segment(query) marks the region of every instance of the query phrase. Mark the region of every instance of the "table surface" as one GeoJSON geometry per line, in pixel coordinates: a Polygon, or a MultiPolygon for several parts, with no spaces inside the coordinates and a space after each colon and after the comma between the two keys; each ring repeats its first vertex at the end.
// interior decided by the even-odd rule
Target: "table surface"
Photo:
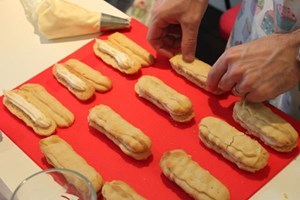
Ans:
{"type": "MultiPolygon", "coordinates": [[[[86,36],[74,39],[68,39],[56,41],[55,42],[40,38],[40,36],[34,33],[34,28],[31,23],[27,20],[24,10],[19,0],[0,0],[0,7],[1,16],[0,23],[2,31],[0,41],[1,45],[0,70],[0,95],[2,95],[2,90],[7,90],[12,89],[34,76],[38,74],[54,63],[70,54],[93,39],[95,36],[86,36]]],[[[4,132],[2,142],[0,142],[0,162],[1,164],[0,177],[7,185],[9,189],[13,191],[22,180],[41,169],[7,137],[4,132]]],[[[299,169],[300,160],[299,156],[253,196],[251,199],[299,199],[300,193],[297,187],[300,179],[300,167],[299,169]]],[[[104,1],[100,0],[86,0],[84,1],[74,0],[72,1],[90,10],[101,11],[110,13],[121,16],[126,16],[125,14],[111,6],[104,1]]]]}

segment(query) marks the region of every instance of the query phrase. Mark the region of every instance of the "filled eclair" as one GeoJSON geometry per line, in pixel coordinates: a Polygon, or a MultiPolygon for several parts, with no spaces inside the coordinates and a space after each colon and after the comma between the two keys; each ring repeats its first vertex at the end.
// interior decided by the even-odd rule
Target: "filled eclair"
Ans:
{"type": "Polygon", "coordinates": [[[180,187],[188,194],[192,197],[197,200],[209,199],[222,200],[230,200],[230,195],[229,191],[226,186],[222,183],[207,170],[201,167],[198,163],[193,160],[191,156],[184,151],[180,149],[176,149],[164,153],[160,161],[160,166],[163,173],[167,178],[174,182],[180,187]]]}
{"type": "Polygon", "coordinates": [[[117,32],[112,34],[105,40],[100,39],[96,39],[93,48],[94,53],[100,58],[107,64],[123,73],[128,74],[134,74],[139,72],[140,68],[144,66],[149,66],[154,63],[154,59],[152,55],[146,50],[130,39],[126,36],[121,33],[117,32]]]}
{"type": "Polygon", "coordinates": [[[234,104],[233,115],[234,120],[247,130],[248,133],[253,135],[262,140],[265,144],[269,146],[275,150],[281,152],[288,152],[293,150],[298,144],[298,135],[297,131],[293,128],[291,124],[281,117],[272,111],[272,110],[262,103],[252,103],[244,99],[242,99],[234,104]]]}
{"type": "Polygon", "coordinates": [[[135,90],[137,94],[141,97],[146,99],[151,102],[159,108],[169,113],[173,120],[180,122],[186,122],[191,120],[194,116],[193,105],[189,98],[172,88],[156,77],[148,75],[145,75],[140,78],[135,85],[135,90]]]}
{"type": "MultiPolygon", "coordinates": [[[[39,144],[42,152],[46,158],[47,162],[56,168],[70,169],[79,173],[86,177],[92,184],[94,188],[97,192],[101,190],[103,183],[103,178],[92,166],[88,164],[86,160],[73,149],[72,146],[63,139],[57,135],[53,135],[46,138],[40,140],[39,144]]],[[[84,186],[81,181],[77,179],[73,176],[66,176],[66,179],[78,189],[78,191],[88,189],[83,187],[84,186]]]]}
{"type": "MultiPolygon", "coordinates": [[[[207,91],[208,91],[206,84],[207,79],[209,71],[211,70],[211,66],[208,64],[196,58],[193,62],[188,62],[184,61],[182,56],[183,55],[179,54],[174,56],[169,60],[172,67],[176,72],[184,77],[191,82],[195,84],[199,87],[207,91]]],[[[218,90],[212,93],[219,95],[223,93],[221,90],[218,90]]]]}
{"type": "Polygon", "coordinates": [[[209,116],[202,119],[199,125],[199,137],[205,146],[209,148],[222,155],[223,157],[237,165],[241,169],[251,172],[255,172],[265,167],[268,163],[269,153],[255,140],[251,138],[245,134],[239,131],[235,128],[223,120],[218,118],[209,116]]]}
{"type": "Polygon", "coordinates": [[[100,132],[104,134],[111,140],[120,148],[122,152],[131,157],[137,160],[144,160],[148,158],[151,154],[151,149],[152,143],[151,139],[140,130],[127,121],[121,116],[111,108],[106,105],[102,104],[94,107],[89,111],[88,120],[90,126],[96,129],[100,132]]]}

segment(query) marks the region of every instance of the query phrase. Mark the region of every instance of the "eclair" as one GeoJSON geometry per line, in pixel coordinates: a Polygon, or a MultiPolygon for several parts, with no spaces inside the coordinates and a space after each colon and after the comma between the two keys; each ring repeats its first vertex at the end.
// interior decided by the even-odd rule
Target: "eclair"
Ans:
{"type": "Polygon", "coordinates": [[[59,101],[53,96],[42,86],[38,84],[26,84],[22,86],[19,89],[31,99],[36,98],[37,101],[32,101],[33,104],[44,112],[49,116],[56,122],[57,126],[62,128],[71,126],[73,123],[75,119],[74,114],[59,101]]]}
{"type": "Polygon", "coordinates": [[[72,125],[74,121],[74,116],[72,112],[62,104],[53,96],[42,86],[38,84],[32,84],[28,83],[23,85],[18,89],[13,90],[4,92],[3,104],[7,107],[10,112],[20,119],[25,122],[25,124],[33,129],[35,133],[39,135],[46,136],[50,135],[55,132],[56,128],[60,127],[64,128],[72,125]]]}
{"type": "Polygon", "coordinates": [[[149,52],[124,35],[117,32],[109,36],[107,40],[97,39],[95,41],[93,48],[95,55],[102,59],[105,63],[125,74],[134,74],[138,72],[142,66],[148,66],[153,64],[154,60],[153,56],[149,52]]]}
{"type": "Polygon", "coordinates": [[[82,101],[85,101],[89,99],[94,95],[95,89],[88,81],[77,72],[70,67],[70,66],[63,63],[58,63],[53,66],[53,68],[52,73],[59,83],[60,83],[64,86],[78,99],[82,101]]]}
{"type": "Polygon", "coordinates": [[[149,66],[154,64],[154,59],[153,55],[135,42],[123,34],[119,32],[116,32],[108,36],[108,40],[115,44],[117,43],[121,45],[124,49],[128,49],[141,60],[142,60],[141,62],[142,66],[149,66]]]}
{"type": "Polygon", "coordinates": [[[88,119],[89,125],[107,136],[111,140],[120,148],[122,152],[131,157],[137,160],[144,160],[148,158],[151,154],[151,149],[152,143],[151,139],[140,130],[131,124],[123,118],[111,108],[109,106],[101,104],[94,107],[89,111],[88,119]]]}
{"type": "Polygon", "coordinates": [[[169,113],[173,120],[180,122],[186,122],[191,120],[194,116],[193,105],[189,98],[175,90],[156,77],[148,75],[145,75],[140,78],[135,85],[135,90],[137,94],[141,97],[146,99],[151,102],[159,108],[169,113]]]}
{"type": "MultiPolygon", "coordinates": [[[[46,158],[47,162],[56,168],[70,169],[79,173],[86,177],[92,184],[94,188],[97,192],[101,190],[103,183],[103,179],[101,175],[90,165],[86,161],[86,160],[75,151],[70,144],[57,135],[53,135],[46,138],[40,140],[39,144],[42,152],[46,158]]],[[[67,181],[75,186],[79,191],[87,189],[82,182],[78,180],[73,176],[66,176],[67,181]]]]}
{"type": "MultiPolygon", "coordinates": [[[[199,87],[207,91],[208,91],[206,84],[207,79],[209,71],[211,70],[211,66],[208,64],[196,58],[193,62],[187,62],[183,60],[182,54],[178,54],[178,55],[173,56],[169,61],[172,67],[175,71],[176,72],[184,77],[189,81],[195,84],[199,87]]],[[[214,94],[219,95],[223,93],[221,90],[218,90],[214,92],[214,94]]]]}
{"type": "Polygon", "coordinates": [[[184,151],[180,149],[176,149],[164,153],[160,161],[160,167],[164,175],[169,179],[174,182],[193,198],[197,200],[213,200],[211,199],[220,200],[230,200],[230,195],[229,191],[226,186],[222,183],[208,171],[203,168],[196,162],[192,160],[191,156],[184,151]]]}
{"type": "Polygon", "coordinates": [[[144,200],[146,199],[139,194],[129,185],[125,182],[120,180],[114,180],[110,182],[105,182],[102,189],[102,195],[105,200],[126,200],[130,199],[135,200],[144,200]]]}
{"type": "Polygon", "coordinates": [[[109,91],[112,87],[112,83],[110,79],[109,78],[98,71],[94,69],[88,65],[76,59],[70,59],[66,61],[65,64],[69,66],[76,72],[86,79],[95,89],[98,92],[105,92],[109,91]]]}
{"type": "Polygon", "coordinates": [[[242,99],[234,104],[233,115],[234,120],[247,130],[248,133],[253,135],[263,141],[267,145],[277,151],[282,152],[289,152],[293,150],[298,144],[298,135],[297,131],[293,128],[291,124],[276,114],[269,108],[262,103],[252,103],[244,99],[242,99]]]}
{"type": "Polygon", "coordinates": [[[32,128],[35,133],[42,136],[46,136],[50,135],[56,131],[57,125],[54,120],[50,117],[44,114],[40,109],[33,105],[31,101],[26,97],[20,91],[16,90],[11,90],[13,91],[4,91],[4,95],[3,102],[4,106],[14,115],[20,119],[28,126],[32,128]]]}
{"type": "Polygon", "coordinates": [[[255,140],[251,138],[245,134],[239,131],[235,128],[226,122],[220,119],[213,117],[209,116],[202,119],[199,125],[199,137],[205,146],[211,149],[220,154],[225,158],[238,166],[239,168],[253,173],[265,167],[268,163],[269,153],[255,140]]]}

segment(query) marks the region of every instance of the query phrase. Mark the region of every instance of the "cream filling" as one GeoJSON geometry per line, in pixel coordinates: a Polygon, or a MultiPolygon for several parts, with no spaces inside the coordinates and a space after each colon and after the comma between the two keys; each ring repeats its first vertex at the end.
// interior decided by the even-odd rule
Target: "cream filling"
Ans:
{"type": "Polygon", "coordinates": [[[100,39],[97,39],[98,49],[103,52],[108,54],[114,58],[117,62],[120,67],[124,69],[129,69],[130,67],[129,60],[130,60],[128,56],[124,53],[112,47],[105,42],[100,39]]]}
{"type": "Polygon", "coordinates": [[[86,83],[79,78],[75,75],[72,73],[62,65],[60,64],[55,64],[56,69],[57,73],[58,76],[67,82],[68,85],[75,89],[79,91],[84,91],[88,88],[87,87],[86,83]]]}
{"type": "Polygon", "coordinates": [[[5,90],[4,95],[9,101],[20,109],[30,117],[30,119],[40,127],[45,128],[47,128],[51,126],[51,121],[39,110],[33,105],[27,101],[20,95],[12,91],[6,91],[5,90]]]}

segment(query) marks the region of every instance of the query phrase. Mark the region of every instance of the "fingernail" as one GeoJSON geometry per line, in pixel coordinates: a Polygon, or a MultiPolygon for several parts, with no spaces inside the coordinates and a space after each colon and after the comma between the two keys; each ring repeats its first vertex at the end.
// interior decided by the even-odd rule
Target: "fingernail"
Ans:
{"type": "Polygon", "coordinates": [[[193,62],[195,58],[193,57],[195,56],[189,55],[184,55],[183,58],[184,61],[189,62],[193,62]]]}

